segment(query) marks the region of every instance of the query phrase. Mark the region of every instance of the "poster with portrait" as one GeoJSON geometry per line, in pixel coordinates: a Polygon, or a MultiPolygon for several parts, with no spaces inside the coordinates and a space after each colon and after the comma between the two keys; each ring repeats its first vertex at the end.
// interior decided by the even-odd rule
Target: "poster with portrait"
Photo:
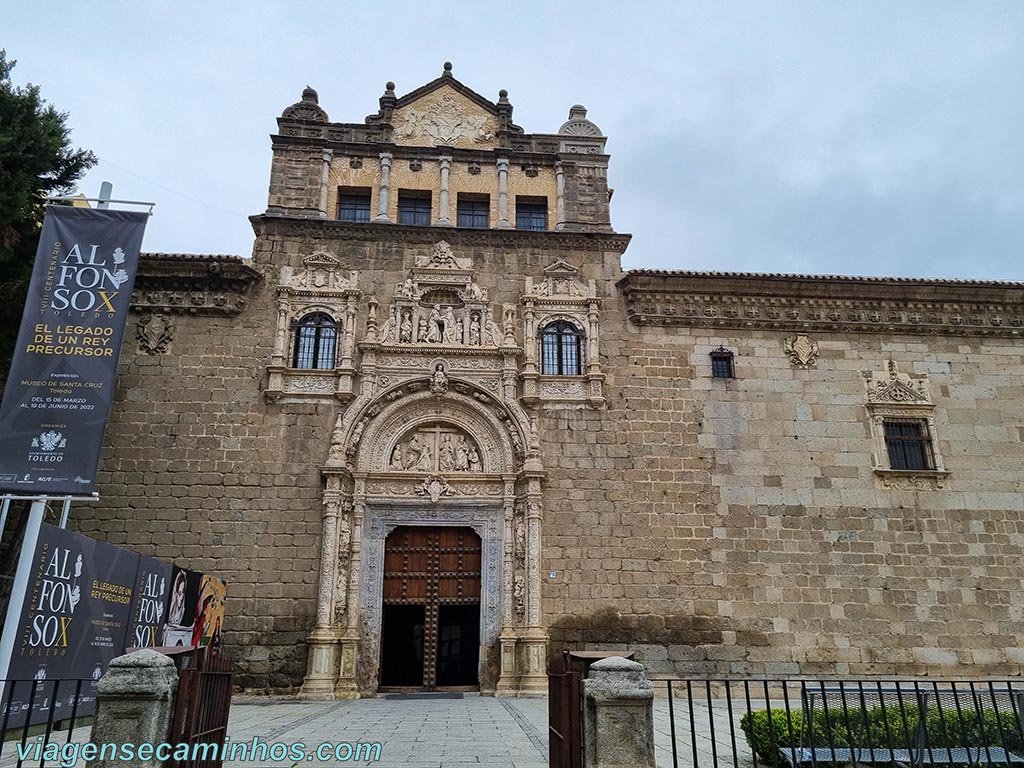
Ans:
{"type": "Polygon", "coordinates": [[[161,645],[166,647],[189,646],[193,644],[192,639],[196,621],[203,575],[198,572],[174,566],[172,572],[166,622],[163,628],[161,645]]]}
{"type": "Polygon", "coordinates": [[[215,649],[220,650],[222,643],[222,638],[224,610],[227,588],[225,581],[214,576],[203,574],[196,609],[196,620],[194,624],[192,640],[193,645],[204,647],[211,644],[215,649]]]}

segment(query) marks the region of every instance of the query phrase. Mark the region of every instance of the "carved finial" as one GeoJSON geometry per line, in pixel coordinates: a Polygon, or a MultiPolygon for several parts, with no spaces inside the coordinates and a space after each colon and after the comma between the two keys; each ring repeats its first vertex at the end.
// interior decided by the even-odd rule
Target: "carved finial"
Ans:
{"type": "Polygon", "coordinates": [[[375,297],[368,298],[368,313],[366,325],[366,340],[372,342],[377,342],[377,311],[378,303],[375,297]]]}
{"type": "Polygon", "coordinates": [[[585,106],[577,104],[570,107],[569,114],[569,119],[585,119],[587,114],[587,110],[585,106]]]}
{"type": "Polygon", "coordinates": [[[499,92],[499,102],[508,102],[508,91],[505,89],[501,89],[499,92]]]}
{"type": "Polygon", "coordinates": [[[385,95],[390,96],[394,96],[395,84],[393,81],[387,81],[386,86],[385,95]]]}
{"type": "Polygon", "coordinates": [[[890,358],[887,365],[890,378],[897,379],[898,372],[898,368],[896,363],[894,359],[890,358]]]}
{"type": "Polygon", "coordinates": [[[449,61],[445,61],[443,67],[443,76],[452,76],[452,63],[449,61]]]}
{"type": "Polygon", "coordinates": [[[318,104],[318,96],[317,91],[310,86],[308,84],[302,92],[301,100],[305,102],[310,102],[314,104],[318,104]]]}

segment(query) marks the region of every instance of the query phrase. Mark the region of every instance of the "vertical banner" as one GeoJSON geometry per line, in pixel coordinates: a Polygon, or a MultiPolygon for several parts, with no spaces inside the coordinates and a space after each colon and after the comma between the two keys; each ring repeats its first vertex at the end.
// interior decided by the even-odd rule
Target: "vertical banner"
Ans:
{"type": "Polygon", "coordinates": [[[76,716],[91,714],[95,706],[95,686],[110,660],[123,652],[130,618],[133,590],[139,569],[139,554],[43,523],[35,553],[29,590],[20,612],[15,646],[8,674],[10,690],[4,695],[9,727],[45,721],[52,701],[55,721],[69,716],[74,708],[76,716]]]}
{"type": "Polygon", "coordinates": [[[162,645],[162,631],[165,621],[171,585],[173,566],[150,557],[140,556],[131,609],[131,614],[125,649],[156,647],[162,645]]]}
{"type": "Polygon", "coordinates": [[[78,495],[92,493],[102,440],[111,404],[119,353],[127,317],[148,213],[48,205],[15,351],[0,410],[0,490],[22,494],[78,495]]]}

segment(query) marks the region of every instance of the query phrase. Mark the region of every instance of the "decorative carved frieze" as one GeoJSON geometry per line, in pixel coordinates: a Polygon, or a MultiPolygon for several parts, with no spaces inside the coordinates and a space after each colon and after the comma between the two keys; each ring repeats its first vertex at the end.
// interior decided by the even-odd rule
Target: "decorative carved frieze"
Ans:
{"type": "Polygon", "coordinates": [[[728,329],[768,329],[809,333],[850,332],[951,335],[1024,336],[1024,290],[1012,284],[848,278],[840,277],[638,271],[626,274],[617,284],[626,302],[628,319],[636,325],[668,325],[728,329]]]}
{"type": "Polygon", "coordinates": [[[132,309],[137,312],[150,314],[237,315],[246,306],[251,288],[260,278],[260,273],[239,257],[206,255],[144,253],[141,259],[132,297],[132,309]]]}

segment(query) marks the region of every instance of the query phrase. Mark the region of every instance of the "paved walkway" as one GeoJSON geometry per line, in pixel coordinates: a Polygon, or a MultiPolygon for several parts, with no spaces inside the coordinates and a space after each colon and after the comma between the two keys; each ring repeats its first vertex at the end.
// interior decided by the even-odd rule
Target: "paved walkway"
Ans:
{"type": "MultiPolygon", "coordinates": [[[[283,756],[258,754],[245,760],[226,760],[225,768],[365,766],[385,768],[468,768],[475,765],[496,768],[547,768],[547,699],[492,698],[471,694],[463,698],[421,697],[379,698],[337,702],[313,702],[284,699],[236,698],[232,705],[228,738],[236,749],[257,739],[268,747],[277,742],[302,751],[283,756]],[[379,760],[375,749],[355,754],[360,745],[380,744],[379,760]],[[316,749],[327,742],[333,746],[323,748],[326,760],[317,759],[316,749]],[[343,746],[336,756],[334,744],[351,743],[353,751],[343,746]]],[[[694,701],[693,719],[698,768],[753,768],[752,758],[738,726],[742,712],[734,701],[735,745],[731,733],[726,702],[714,701],[712,719],[706,702],[694,701]]],[[[654,700],[655,742],[658,768],[673,767],[668,701],[661,695],[654,700]]],[[[675,711],[678,766],[695,768],[689,713],[684,700],[677,698],[675,711]]],[[[0,754],[0,768],[15,768],[14,744],[7,743],[0,754]]],[[[90,738],[89,726],[76,727],[72,741],[82,743],[90,738]]],[[[58,736],[63,743],[66,732],[58,736]]],[[[84,768],[84,759],[76,764],[84,768]]]]}

